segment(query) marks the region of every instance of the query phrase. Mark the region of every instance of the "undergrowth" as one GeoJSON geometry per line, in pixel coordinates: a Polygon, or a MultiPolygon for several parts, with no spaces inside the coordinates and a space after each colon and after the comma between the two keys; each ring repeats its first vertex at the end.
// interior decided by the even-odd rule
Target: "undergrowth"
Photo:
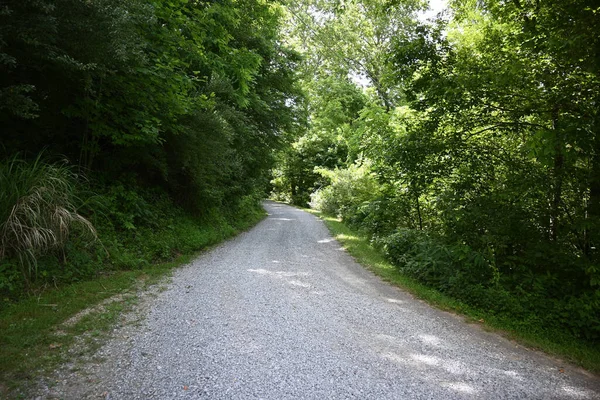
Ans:
{"type": "MultiPolygon", "coordinates": [[[[600,373],[600,346],[597,341],[587,340],[559,326],[553,327],[540,323],[544,316],[538,316],[534,313],[517,312],[512,308],[517,301],[498,299],[498,303],[494,306],[487,302],[481,303],[465,301],[458,287],[445,292],[431,284],[425,284],[409,270],[401,268],[401,262],[406,260],[390,260],[385,248],[374,246],[369,236],[349,227],[339,219],[326,216],[314,210],[307,210],[322,218],[334,235],[358,261],[386,281],[401,287],[441,309],[459,313],[467,317],[471,322],[483,324],[484,328],[499,330],[507,336],[529,347],[541,350],[581,366],[592,372],[600,373]]],[[[479,296],[493,296],[496,292],[483,294],[479,296]]],[[[410,254],[406,254],[407,260],[416,262],[410,259],[410,254]]],[[[469,287],[461,289],[467,291],[469,287]]]]}

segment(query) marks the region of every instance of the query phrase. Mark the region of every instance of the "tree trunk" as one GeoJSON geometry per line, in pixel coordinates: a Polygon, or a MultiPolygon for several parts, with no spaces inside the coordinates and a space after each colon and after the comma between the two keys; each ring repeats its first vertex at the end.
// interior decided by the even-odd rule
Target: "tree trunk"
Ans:
{"type": "Polygon", "coordinates": [[[563,138],[558,128],[558,120],[559,108],[555,106],[552,113],[552,123],[555,143],[554,144],[554,158],[552,174],[553,176],[553,181],[551,197],[550,224],[550,241],[556,241],[559,233],[559,221],[560,205],[562,197],[562,192],[564,168],[564,163],[563,138]]]}
{"type": "Polygon", "coordinates": [[[420,194],[417,192],[415,192],[416,209],[417,213],[419,226],[419,230],[423,230],[423,225],[419,197],[420,199],[420,194]]]}
{"type": "Polygon", "coordinates": [[[589,256],[593,247],[597,246],[596,239],[597,237],[595,228],[600,220],[600,154],[598,153],[600,150],[600,144],[596,148],[596,153],[592,158],[589,182],[589,199],[587,203],[585,219],[591,223],[586,225],[584,232],[584,239],[585,243],[584,248],[584,253],[589,256]]]}

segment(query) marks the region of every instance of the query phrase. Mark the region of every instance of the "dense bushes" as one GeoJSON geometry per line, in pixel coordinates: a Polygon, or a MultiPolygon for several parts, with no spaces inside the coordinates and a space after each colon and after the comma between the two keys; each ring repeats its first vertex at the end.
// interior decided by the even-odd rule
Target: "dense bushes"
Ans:
{"type": "Polygon", "coordinates": [[[553,272],[552,267],[536,272],[537,264],[527,265],[527,261],[516,257],[509,266],[503,253],[501,258],[492,247],[478,249],[469,244],[453,241],[450,236],[416,228],[402,228],[402,209],[386,198],[367,168],[353,166],[346,170],[327,171],[332,184],[314,193],[312,206],[328,214],[341,217],[350,225],[372,236],[372,244],[380,249],[387,259],[404,274],[474,307],[511,319],[531,330],[552,330],[559,329],[588,340],[600,339],[600,291],[581,285],[581,277],[577,278],[576,271],[581,269],[576,260],[570,259],[561,253],[550,251],[547,255],[538,254],[534,262],[539,263],[545,260],[554,264],[560,263],[563,272],[553,272]]]}
{"type": "Polygon", "coordinates": [[[331,215],[338,215],[343,218],[347,218],[355,214],[360,207],[366,204],[372,199],[377,196],[379,189],[375,177],[370,171],[368,162],[361,165],[355,164],[346,169],[337,169],[333,171],[322,168],[315,170],[319,173],[328,181],[328,185],[321,188],[311,194],[311,199],[310,206],[331,215]]]}

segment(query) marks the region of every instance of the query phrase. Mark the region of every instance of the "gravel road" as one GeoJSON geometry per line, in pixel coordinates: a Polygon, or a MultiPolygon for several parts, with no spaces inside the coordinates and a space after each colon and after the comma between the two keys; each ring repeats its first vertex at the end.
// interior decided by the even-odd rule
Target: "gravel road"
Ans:
{"type": "Polygon", "coordinates": [[[142,323],[115,331],[114,336],[96,355],[104,360],[67,375],[42,397],[125,399],[480,399],[600,399],[600,379],[571,366],[515,344],[451,314],[437,310],[380,280],[357,264],[330,235],[323,223],[312,215],[282,204],[265,202],[269,217],[251,230],[203,255],[191,264],[176,271],[171,284],[153,300],[142,323]]]}

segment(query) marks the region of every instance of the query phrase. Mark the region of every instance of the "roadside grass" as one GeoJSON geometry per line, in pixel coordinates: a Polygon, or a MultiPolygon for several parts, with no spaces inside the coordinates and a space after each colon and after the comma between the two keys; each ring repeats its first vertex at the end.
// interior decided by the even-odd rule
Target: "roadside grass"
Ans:
{"type": "Polygon", "coordinates": [[[195,229],[188,229],[181,241],[193,239],[196,248],[169,261],[156,264],[146,265],[138,269],[105,272],[93,279],[42,291],[39,295],[29,297],[0,309],[0,398],[27,398],[27,391],[33,386],[39,376],[50,372],[74,355],[67,352],[77,339],[86,334],[84,352],[91,351],[101,345],[102,339],[115,324],[124,311],[130,310],[135,303],[137,291],[160,282],[172,272],[174,268],[189,263],[200,254],[212,246],[252,227],[267,215],[263,212],[246,215],[233,226],[199,226],[195,229]],[[82,312],[84,314],[72,324],[65,322],[82,312]],[[104,306],[100,306],[104,300],[108,303],[104,306]],[[85,310],[93,309],[86,315],[85,310]],[[206,238],[203,243],[199,238],[206,238]]]}
{"type": "Polygon", "coordinates": [[[422,284],[413,279],[402,274],[398,269],[388,262],[380,252],[372,246],[366,236],[350,228],[338,219],[324,215],[316,210],[304,209],[323,220],[334,236],[358,262],[387,282],[402,288],[419,298],[440,309],[463,315],[467,322],[478,324],[484,329],[496,332],[528,348],[542,351],[550,355],[582,367],[587,370],[596,374],[600,373],[600,345],[584,341],[566,332],[545,330],[537,327],[534,322],[511,319],[504,317],[499,317],[483,310],[474,308],[422,284]]]}

